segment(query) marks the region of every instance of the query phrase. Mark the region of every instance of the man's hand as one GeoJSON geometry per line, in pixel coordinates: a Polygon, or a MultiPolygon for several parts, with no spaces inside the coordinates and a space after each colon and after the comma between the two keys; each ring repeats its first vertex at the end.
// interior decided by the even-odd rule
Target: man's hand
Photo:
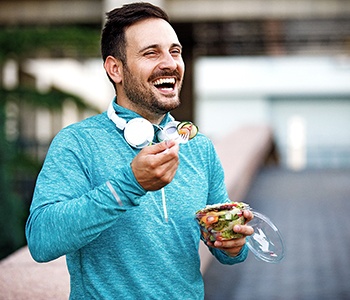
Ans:
{"type": "MultiPolygon", "coordinates": [[[[234,230],[235,232],[243,234],[243,236],[244,237],[235,239],[220,241],[216,241],[213,243],[208,243],[209,246],[219,249],[227,253],[227,255],[228,255],[233,257],[238,255],[244,245],[246,241],[245,237],[253,234],[254,232],[253,228],[251,226],[244,224],[246,225],[236,225],[234,226],[234,230]]],[[[243,213],[245,218],[246,218],[246,223],[253,219],[253,215],[251,211],[247,210],[246,209],[243,213]]]]}
{"type": "Polygon", "coordinates": [[[131,167],[135,177],[139,184],[146,190],[152,191],[160,189],[172,181],[176,173],[179,163],[178,159],[179,145],[177,142],[169,140],[158,144],[145,147],[140,152],[133,160],[131,164],[131,167]]]}

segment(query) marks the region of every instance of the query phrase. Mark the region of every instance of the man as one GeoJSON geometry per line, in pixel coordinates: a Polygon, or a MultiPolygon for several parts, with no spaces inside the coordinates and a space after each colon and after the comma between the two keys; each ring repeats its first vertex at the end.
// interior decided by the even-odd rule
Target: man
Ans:
{"type": "MultiPolygon", "coordinates": [[[[181,54],[182,48],[166,14],[159,8],[147,3],[133,3],[114,10],[107,14],[108,19],[102,33],[101,47],[105,70],[116,91],[116,97],[107,112],[87,119],[64,129],[53,140],[38,178],[26,228],[28,245],[34,259],[44,263],[66,254],[71,281],[71,299],[204,299],[204,292],[198,252],[200,232],[194,217],[196,211],[207,205],[229,201],[224,184],[223,171],[212,144],[204,135],[199,134],[187,143],[181,144],[176,140],[158,138],[173,121],[169,112],[180,104],[179,95],[184,73],[184,65],[181,54]],[[152,130],[152,142],[147,136],[150,122],[152,130]]],[[[248,253],[244,238],[208,244],[214,256],[222,263],[233,264],[243,261],[248,253]]],[[[253,233],[251,226],[243,225],[234,228],[245,236],[253,233]]],[[[244,213],[248,221],[253,217],[249,211],[244,213]]]]}

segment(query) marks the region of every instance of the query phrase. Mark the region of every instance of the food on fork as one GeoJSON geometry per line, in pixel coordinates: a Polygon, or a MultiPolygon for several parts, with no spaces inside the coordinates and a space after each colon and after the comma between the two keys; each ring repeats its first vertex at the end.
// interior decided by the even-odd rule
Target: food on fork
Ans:
{"type": "Polygon", "coordinates": [[[245,219],[243,215],[243,211],[250,209],[249,205],[243,202],[230,202],[228,203],[224,203],[212,205],[209,205],[202,209],[196,212],[196,219],[200,227],[201,233],[204,240],[208,241],[213,242],[217,240],[228,240],[242,237],[242,234],[234,232],[233,227],[236,225],[242,225],[245,223],[245,219]]]}
{"type": "Polygon", "coordinates": [[[177,131],[179,135],[189,135],[189,140],[193,139],[197,134],[198,132],[198,127],[191,122],[189,121],[182,121],[184,122],[180,122],[177,126],[177,131]]]}

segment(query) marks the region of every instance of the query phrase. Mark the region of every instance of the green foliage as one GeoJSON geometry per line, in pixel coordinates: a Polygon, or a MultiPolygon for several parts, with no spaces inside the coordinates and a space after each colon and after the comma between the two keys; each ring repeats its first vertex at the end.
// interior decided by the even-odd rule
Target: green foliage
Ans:
{"type": "MultiPolygon", "coordinates": [[[[24,226],[28,213],[28,207],[31,197],[31,190],[34,186],[35,180],[41,165],[36,159],[26,154],[18,141],[10,142],[6,140],[5,127],[6,118],[5,113],[6,102],[10,101],[19,104],[24,103],[33,107],[44,107],[53,110],[60,110],[64,101],[69,100],[74,102],[79,109],[88,109],[98,112],[95,108],[88,106],[78,97],[54,89],[47,93],[40,93],[33,88],[20,83],[19,87],[10,91],[1,87],[1,72],[0,74],[0,259],[6,256],[25,244],[24,226]],[[23,183],[27,186],[23,189],[23,183]]],[[[0,72],[5,61],[10,58],[18,61],[20,68],[23,61],[28,58],[46,57],[51,58],[71,57],[77,59],[81,59],[100,56],[99,43],[100,28],[95,28],[80,26],[33,27],[0,27],[0,72]]]]}
{"type": "MultiPolygon", "coordinates": [[[[9,143],[6,141],[5,136],[4,127],[0,126],[0,258],[12,252],[24,243],[23,226],[24,212],[23,203],[19,197],[13,192],[10,171],[10,161],[13,161],[13,150],[9,143]]],[[[4,124],[5,118],[4,102],[0,102],[0,124],[4,124]]]]}
{"type": "Polygon", "coordinates": [[[1,101],[0,108],[0,259],[11,253],[25,243],[24,230],[25,221],[28,215],[28,207],[32,195],[22,188],[21,181],[34,186],[35,179],[38,173],[42,163],[25,153],[24,149],[16,142],[11,143],[6,140],[5,129],[5,105],[7,101],[15,102],[20,105],[24,103],[33,107],[44,107],[53,110],[60,110],[64,101],[68,99],[76,104],[78,108],[94,110],[91,106],[87,106],[81,99],[73,95],[56,90],[43,94],[32,88],[22,86],[10,91],[0,88],[0,97],[1,101]]]}
{"type": "Polygon", "coordinates": [[[22,102],[34,107],[43,107],[53,109],[60,109],[65,101],[68,99],[76,104],[78,108],[83,109],[92,109],[97,111],[97,109],[89,105],[89,106],[78,97],[72,94],[71,94],[57,90],[52,90],[46,93],[39,93],[36,89],[29,87],[23,86],[19,86],[18,88],[11,90],[4,89],[0,88],[0,99],[5,103],[8,101],[13,101],[18,103],[22,102]]]}
{"type": "Polygon", "coordinates": [[[80,27],[69,27],[64,26],[60,27],[8,27],[0,29],[0,64],[8,57],[26,58],[33,57],[73,57],[77,58],[96,57],[100,56],[99,42],[100,38],[100,28],[80,27]]]}

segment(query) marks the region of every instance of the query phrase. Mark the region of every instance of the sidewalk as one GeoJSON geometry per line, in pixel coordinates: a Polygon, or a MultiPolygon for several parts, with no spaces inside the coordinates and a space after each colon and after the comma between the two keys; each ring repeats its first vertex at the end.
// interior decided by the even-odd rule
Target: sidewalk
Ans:
{"type": "Polygon", "coordinates": [[[341,300],[350,299],[350,217],[350,170],[320,170],[297,172],[291,172],[275,168],[262,170],[256,178],[245,200],[255,209],[271,218],[283,234],[286,245],[287,254],[284,260],[279,264],[270,264],[258,261],[251,252],[246,262],[233,266],[224,266],[214,261],[209,265],[205,274],[206,296],[205,300],[233,300],[237,299],[252,300],[341,300]]]}

